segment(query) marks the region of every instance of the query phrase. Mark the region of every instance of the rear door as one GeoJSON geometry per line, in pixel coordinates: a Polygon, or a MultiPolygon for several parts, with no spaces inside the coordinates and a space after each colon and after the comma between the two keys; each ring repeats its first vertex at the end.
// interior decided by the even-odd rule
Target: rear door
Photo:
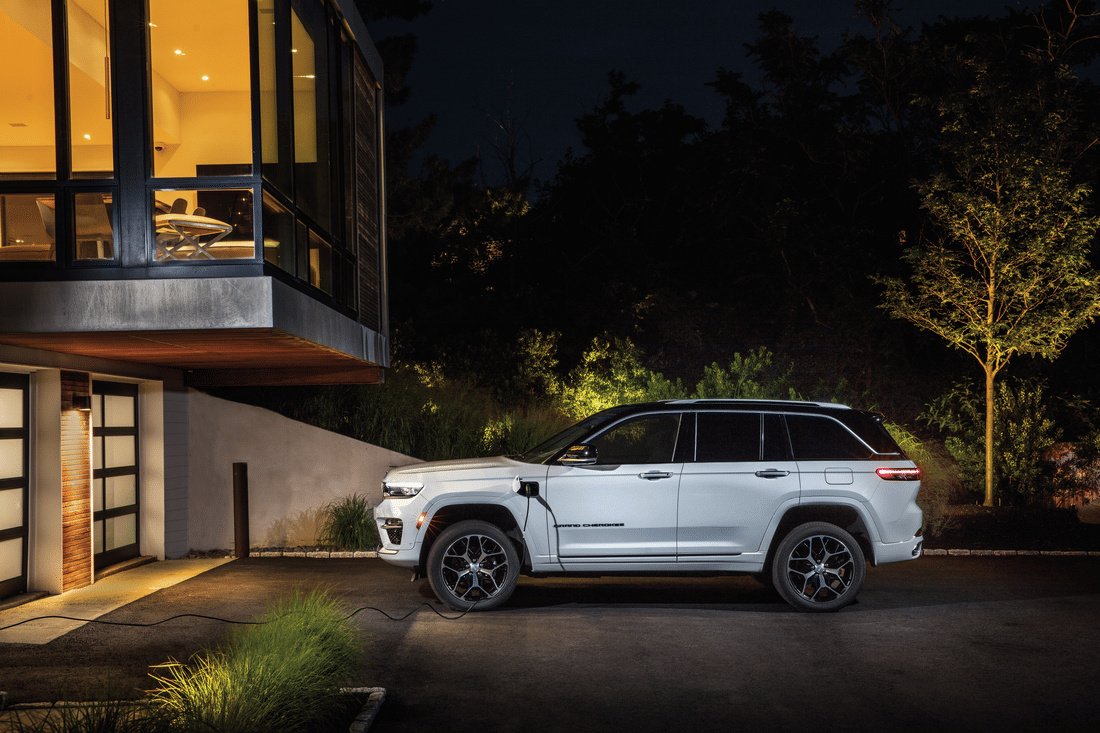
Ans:
{"type": "Polygon", "coordinates": [[[591,558],[603,561],[627,561],[634,559],[654,562],[675,561],[677,492],[682,464],[675,460],[681,417],[679,413],[661,412],[627,418],[586,442],[597,449],[597,464],[584,466],[553,465],[549,467],[545,493],[550,548],[563,560],[591,558]]]}
{"type": "Polygon", "coordinates": [[[760,550],[764,535],[773,517],[783,504],[798,502],[800,488],[798,466],[792,459],[790,445],[781,414],[732,411],[728,412],[700,412],[696,414],[696,449],[693,461],[685,463],[681,477],[678,504],[677,552],[680,561],[701,561],[760,550]]]}

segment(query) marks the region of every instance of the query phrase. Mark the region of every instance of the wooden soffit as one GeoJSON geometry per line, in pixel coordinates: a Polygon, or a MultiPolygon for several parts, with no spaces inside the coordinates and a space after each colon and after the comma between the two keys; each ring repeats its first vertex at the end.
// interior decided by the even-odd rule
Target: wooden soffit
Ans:
{"type": "Polygon", "coordinates": [[[186,383],[193,386],[272,386],[318,384],[371,384],[382,382],[382,367],[276,329],[262,328],[245,329],[53,333],[0,333],[0,344],[183,370],[186,383]]]}

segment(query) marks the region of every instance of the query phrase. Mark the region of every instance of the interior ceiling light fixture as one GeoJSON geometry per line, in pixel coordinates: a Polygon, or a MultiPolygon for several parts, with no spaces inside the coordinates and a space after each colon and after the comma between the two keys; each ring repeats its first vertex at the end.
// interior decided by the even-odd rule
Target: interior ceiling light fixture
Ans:
{"type": "Polygon", "coordinates": [[[209,80],[209,76],[207,75],[203,75],[201,78],[202,81],[207,81],[209,80]]]}
{"type": "Polygon", "coordinates": [[[185,56],[186,54],[179,49],[177,49],[174,51],[175,55],[185,56]]]}

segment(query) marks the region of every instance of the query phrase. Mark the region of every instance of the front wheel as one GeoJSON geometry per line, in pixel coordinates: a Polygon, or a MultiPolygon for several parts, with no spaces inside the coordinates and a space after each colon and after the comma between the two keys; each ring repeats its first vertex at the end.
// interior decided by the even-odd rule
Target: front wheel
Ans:
{"type": "Polygon", "coordinates": [[[862,585],[865,575],[865,560],[862,550],[852,535],[835,525],[824,522],[809,522],[793,529],[781,542],[773,559],[772,574],[775,588],[786,601],[799,610],[813,612],[836,611],[854,601],[862,585]]]}
{"type": "Polygon", "coordinates": [[[454,610],[487,610],[498,606],[508,599],[516,585],[519,573],[518,553],[509,538],[495,525],[481,520],[467,520],[456,524],[443,531],[432,546],[428,558],[428,577],[431,586],[438,599],[454,610]]]}

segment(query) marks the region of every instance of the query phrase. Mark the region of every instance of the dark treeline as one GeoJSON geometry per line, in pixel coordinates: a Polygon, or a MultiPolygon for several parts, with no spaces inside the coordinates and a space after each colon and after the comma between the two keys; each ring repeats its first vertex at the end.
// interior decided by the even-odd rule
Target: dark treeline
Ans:
{"type": "MultiPolygon", "coordinates": [[[[674,378],[696,379],[706,365],[764,346],[792,360],[795,370],[833,386],[845,379],[850,389],[882,392],[875,401],[902,400],[896,385],[908,385],[915,405],[936,396],[922,388],[975,375],[972,366],[954,356],[942,341],[884,315],[873,275],[904,276],[899,237],[915,242],[925,224],[914,185],[943,167],[941,101],[966,90],[976,74],[995,74],[997,83],[1025,99],[1040,76],[1070,70],[1072,82],[1058,86],[1060,114],[1071,116],[1062,157],[1080,182],[1097,179],[1098,95],[1087,72],[1100,51],[1092,1],[1054,0],[1033,11],[1008,9],[999,17],[945,19],[919,29],[901,28],[892,20],[890,0],[855,0],[863,31],[847,36],[834,52],[823,53],[813,38],[796,35],[792,18],[777,9],[759,16],[759,37],[747,49],[761,82],[752,87],[739,75],[718,67],[710,85],[726,104],[722,125],[714,130],[670,99],[661,109],[634,110],[631,103],[639,84],[612,70],[601,102],[575,121],[583,147],[566,155],[550,179],[536,182],[518,158],[522,116],[499,120],[507,132],[491,152],[506,164],[502,182],[486,183],[484,159],[452,165],[429,153],[420,171],[407,172],[408,162],[429,138],[435,119],[389,134],[389,267],[392,322],[403,359],[441,363],[445,369],[490,385],[505,383],[521,359],[519,334],[528,329],[559,334],[560,368],[569,369],[595,335],[627,337],[644,351],[647,366],[674,378]]],[[[1089,391],[1096,326],[1079,333],[1065,356],[1053,365],[1023,360],[1014,369],[1061,381],[1080,394],[1089,391]]],[[[416,50],[412,36],[380,41],[394,105],[407,93],[400,78],[416,50]]]]}

